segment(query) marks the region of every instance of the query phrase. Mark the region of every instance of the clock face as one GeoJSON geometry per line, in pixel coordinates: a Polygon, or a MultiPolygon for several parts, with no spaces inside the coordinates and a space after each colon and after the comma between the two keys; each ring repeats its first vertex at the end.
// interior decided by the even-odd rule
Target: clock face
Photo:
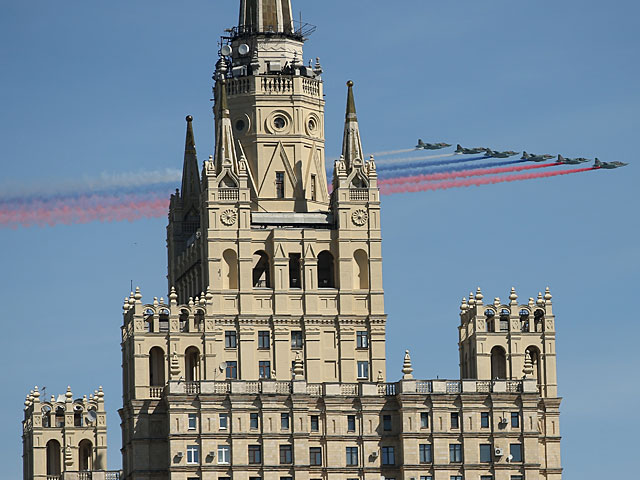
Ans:
{"type": "Polygon", "coordinates": [[[246,125],[245,121],[241,119],[236,121],[235,126],[236,130],[239,131],[239,132],[244,130],[246,125]]]}

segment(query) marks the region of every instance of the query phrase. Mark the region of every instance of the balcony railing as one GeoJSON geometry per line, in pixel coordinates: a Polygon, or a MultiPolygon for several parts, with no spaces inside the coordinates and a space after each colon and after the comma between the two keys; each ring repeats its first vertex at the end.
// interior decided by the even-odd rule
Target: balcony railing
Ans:
{"type": "Polygon", "coordinates": [[[353,201],[365,201],[369,200],[369,193],[368,189],[356,188],[358,189],[351,189],[350,192],[350,200],[353,201]]]}
{"type": "Polygon", "coordinates": [[[223,188],[219,189],[219,195],[218,193],[219,200],[224,201],[237,201],[239,198],[239,190],[236,188],[223,188]]]}

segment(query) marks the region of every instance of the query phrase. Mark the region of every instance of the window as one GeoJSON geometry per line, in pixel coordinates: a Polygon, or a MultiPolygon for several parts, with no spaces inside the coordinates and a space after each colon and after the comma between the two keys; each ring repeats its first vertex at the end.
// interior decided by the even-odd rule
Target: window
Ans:
{"type": "Polygon", "coordinates": [[[492,460],[492,449],[491,444],[480,444],[479,449],[480,447],[480,462],[485,463],[490,463],[492,460]]]}
{"type": "Polygon", "coordinates": [[[511,426],[514,428],[519,428],[520,424],[519,418],[519,413],[517,412],[512,412],[511,415],[511,426]]]}
{"type": "Polygon", "coordinates": [[[292,462],[292,446],[290,445],[280,445],[279,451],[280,455],[280,464],[291,464],[292,462]]]}
{"type": "Polygon", "coordinates": [[[462,445],[460,444],[451,444],[449,445],[450,457],[450,462],[453,463],[458,463],[462,462],[462,445]]]}
{"type": "Polygon", "coordinates": [[[281,199],[285,198],[284,172],[276,172],[276,178],[275,182],[276,192],[276,198],[281,199]]]}
{"type": "Polygon", "coordinates": [[[355,432],[356,430],[356,416],[354,415],[348,415],[347,418],[347,431],[350,432],[355,432]]]}
{"type": "Polygon", "coordinates": [[[253,264],[252,279],[254,288],[271,288],[271,279],[270,260],[268,255],[263,251],[256,251],[253,256],[253,264]]]}
{"type": "Polygon", "coordinates": [[[480,480],[493,480],[493,476],[489,475],[482,475],[480,478],[480,480]]]}
{"type": "Polygon", "coordinates": [[[386,447],[382,447],[382,464],[385,465],[395,465],[395,458],[394,447],[390,446],[386,447]]]}
{"type": "Polygon", "coordinates": [[[249,445],[248,450],[249,464],[259,464],[262,462],[261,447],[260,445],[249,445]]]}
{"type": "Polygon", "coordinates": [[[311,415],[310,418],[311,431],[314,432],[320,431],[319,430],[319,417],[316,415],[311,415]]]}
{"type": "Polygon", "coordinates": [[[230,446],[228,445],[219,445],[218,448],[218,464],[229,464],[230,462],[230,446]]]}
{"type": "Polygon", "coordinates": [[[259,428],[259,417],[258,413],[250,413],[250,429],[255,430],[259,428]]]}
{"type": "Polygon", "coordinates": [[[383,430],[386,431],[391,431],[392,429],[392,419],[391,415],[383,415],[383,430]]]}
{"type": "Polygon", "coordinates": [[[494,346],[491,351],[491,379],[507,379],[506,358],[506,354],[505,349],[499,346],[494,346]]]}
{"type": "Polygon", "coordinates": [[[226,414],[220,414],[219,417],[219,429],[222,430],[227,430],[228,428],[228,415],[226,414]]]}
{"type": "Polygon", "coordinates": [[[318,466],[322,465],[322,451],[321,447],[310,447],[309,449],[310,463],[311,466],[318,466]]]}
{"type": "Polygon", "coordinates": [[[289,254],[289,287],[293,289],[298,289],[302,288],[301,275],[301,254],[289,254]]]}
{"type": "Polygon", "coordinates": [[[430,475],[426,476],[420,476],[420,480],[432,480],[433,477],[430,475]]]}
{"type": "Polygon", "coordinates": [[[259,378],[262,379],[270,379],[271,377],[270,361],[260,361],[259,364],[259,378]]]}
{"type": "Polygon", "coordinates": [[[457,412],[452,412],[450,416],[451,418],[451,429],[458,429],[459,427],[459,413],[457,412]]]}
{"type": "Polygon", "coordinates": [[[269,349],[270,347],[270,332],[268,331],[259,331],[258,334],[258,348],[261,349],[269,349]]]}
{"type": "Polygon", "coordinates": [[[318,275],[318,288],[335,288],[334,277],[334,259],[332,254],[328,251],[322,251],[318,256],[317,277],[318,275]]]}
{"type": "Polygon", "coordinates": [[[197,415],[195,414],[189,414],[188,417],[188,430],[196,430],[197,426],[197,415]]]}
{"type": "Polygon", "coordinates": [[[293,478],[291,477],[280,477],[280,480],[293,480],[293,478]]]}
{"type": "Polygon", "coordinates": [[[358,379],[368,379],[369,377],[369,363],[366,361],[358,361],[357,366],[357,375],[358,379]]]}
{"type": "Polygon", "coordinates": [[[357,348],[359,348],[363,349],[368,348],[368,332],[366,331],[357,331],[357,348]]]}
{"type": "Polygon", "coordinates": [[[490,421],[489,412],[482,412],[481,415],[481,428],[489,428],[490,425],[490,421]]]}
{"type": "Polygon", "coordinates": [[[225,348],[229,348],[233,349],[237,348],[237,332],[235,331],[225,331],[225,348]]]}
{"type": "Polygon", "coordinates": [[[281,429],[284,430],[288,430],[290,427],[290,415],[287,413],[282,413],[281,416],[281,429]]]}
{"type": "Polygon", "coordinates": [[[419,447],[419,453],[420,463],[431,463],[432,461],[432,448],[431,444],[420,444],[419,447]]]}
{"type": "Polygon", "coordinates": [[[226,364],[226,378],[229,379],[237,379],[237,361],[227,361],[226,364]]]}
{"type": "Polygon", "coordinates": [[[452,475],[451,477],[450,475],[450,480],[463,480],[463,477],[460,475],[452,475]]]}
{"type": "Polygon", "coordinates": [[[296,349],[301,349],[303,346],[303,340],[302,331],[292,331],[291,334],[291,348],[296,349]]]}
{"type": "Polygon", "coordinates": [[[358,447],[346,447],[346,465],[349,466],[356,466],[359,464],[358,459],[358,447]]]}
{"type": "Polygon", "coordinates": [[[420,415],[420,427],[424,429],[429,427],[429,413],[427,412],[421,412],[420,415]]]}
{"type": "Polygon", "coordinates": [[[199,462],[199,446],[195,445],[189,445],[186,450],[187,456],[187,464],[198,464],[199,462]]]}
{"type": "Polygon", "coordinates": [[[311,174],[311,199],[312,201],[316,201],[316,175],[311,174]]]}
{"type": "Polygon", "coordinates": [[[518,443],[519,444],[510,444],[510,454],[513,458],[510,460],[513,462],[522,462],[522,445],[518,443]]]}
{"type": "Polygon", "coordinates": [[[523,480],[524,477],[521,475],[511,475],[510,479],[513,480],[523,480]]]}

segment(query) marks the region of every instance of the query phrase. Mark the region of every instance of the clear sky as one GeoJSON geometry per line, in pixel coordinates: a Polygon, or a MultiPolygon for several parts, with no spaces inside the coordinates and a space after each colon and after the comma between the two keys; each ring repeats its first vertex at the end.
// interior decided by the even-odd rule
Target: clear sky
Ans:
{"type": "MultiPolygon", "coordinates": [[[[561,424],[564,479],[624,478],[636,470],[636,432],[640,425],[637,345],[640,327],[629,305],[640,287],[639,204],[637,195],[640,94],[639,29],[640,4],[634,1],[540,0],[533,2],[459,0],[454,2],[423,0],[383,1],[293,0],[294,9],[319,28],[306,45],[306,59],[320,56],[325,72],[327,154],[340,154],[347,79],[356,81],[356,100],[365,150],[372,152],[413,146],[418,139],[631,162],[629,167],[542,180],[383,197],[383,251],[388,333],[388,379],[399,378],[404,349],[410,349],[417,378],[458,378],[457,330],[460,299],[480,284],[486,298],[506,298],[512,285],[524,300],[550,285],[557,317],[559,390],[563,398],[561,424]]],[[[199,158],[204,161],[212,150],[211,78],[220,33],[237,22],[238,0],[67,2],[0,1],[0,188],[62,182],[100,174],[181,168],[186,114],[193,115],[199,158]]],[[[0,337],[0,363],[4,406],[0,411],[0,457],[3,479],[21,477],[21,422],[24,397],[35,383],[58,395],[70,384],[76,397],[104,385],[109,416],[109,466],[120,468],[120,431],[117,410],[121,405],[120,341],[121,303],[133,280],[147,298],[166,295],[165,218],[142,221],[0,230],[0,256],[3,333],[0,337]]]]}

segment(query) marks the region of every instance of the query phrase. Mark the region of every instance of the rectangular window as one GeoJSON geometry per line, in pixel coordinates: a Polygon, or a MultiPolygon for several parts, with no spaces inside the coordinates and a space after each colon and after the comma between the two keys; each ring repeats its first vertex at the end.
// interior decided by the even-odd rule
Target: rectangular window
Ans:
{"type": "Polygon", "coordinates": [[[349,466],[356,466],[359,464],[358,459],[358,447],[346,447],[346,465],[349,466]]]}
{"type": "Polygon", "coordinates": [[[430,475],[426,475],[428,476],[420,476],[420,480],[432,480],[433,477],[430,475]]]}
{"type": "Polygon", "coordinates": [[[316,187],[317,189],[316,182],[316,175],[311,174],[311,199],[312,201],[316,201],[316,187]]]}
{"type": "Polygon", "coordinates": [[[429,427],[429,413],[427,412],[421,412],[420,415],[420,427],[424,429],[429,427]]]}
{"type": "Polygon", "coordinates": [[[259,331],[258,334],[258,348],[261,349],[269,349],[270,347],[270,332],[268,331],[259,331]]]}
{"type": "Polygon", "coordinates": [[[258,413],[250,413],[250,429],[255,430],[259,429],[259,417],[258,413]]]}
{"type": "Polygon", "coordinates": [[[280,464],[292,464],[292,446],[290,445],[280,445],[279,454],[280,452],[280,464]]]}
{"type": "Polygon", "coordinates": [[[262,480],[262,477],[249,477],[249,480],[262,480]]]}
{"type": "Polygon", "coordinates": [[[225,331],[225,348],[228,348],[233,349],[237,348],[237,332],[235,331],[225,331]]]}
{"type": "Polygon", "coordinates": [[[354,415],[348,415],[347,418],[347,431],[350,432],[355,432],[356,430],[356,416],[354,415]]]}
{"type": "Polygon", "coordinates": [[[321,447],[310,447],[309,449],[310,463],[311,466],[321,466],[322,464],[322,451],[321,447]]]}
{"type": "Polygon", "coordinates": [[[489,475],[482,475],[480,478],[480,480],[493,480],[493,476],[489,475]]]}
{"type": "Polygon", "coordinates": [[[450,480],[463,480],[463,477],[459,475],[452,475],[451,477],[450,475],[450,480]]]}
{"type": "Polygon", "coordinates": [[[186,450],[187,454],[187,464],[198,464],[199,462],[199,446],[195,445],[189,445],[186,450]]]}
{"type": "Polygon", "coordinates": [[[395,454],[394,447],[390,446],[386,447],[382,447],[382,464],[385,465],[395,465],[395,454]]]}
{"type": "Polygon", "coordinates": [[[431,444],[420,444],[419,447],[419,453],[420,463],[431,463],[432,461],[432,448],[431,444]]]}
{"type": "Polygon", "coordinates": [[[271,374],[270,361],[260,361],[259,364],[259,378],[262,379],[269,379],[271,378],[271,374]]]}
{"type": "Polygon", "coordinates": [[[249,445],[248,448],[248,452],[249,464],[260,464],[262,461],[262,455],[261,446],[259,445],[249,445]]]}
{"type": "Polygon", "coordinates": [[[197,415],[195,414],[189,414],[188,417],[188,430],[196,430],[197,426],[197,415]]]}
{"type": "Polygon", "coordinates": [[[301,254],[289,254],[289,287],[293,289],[298,289],[302,288],[301,275],[301,254]]]}
{"type": "Polygon", "coordinates": [[[383,430],[386,431],[391,431],[392,429],[392,419],[391,415],[383,415],[383,430]]]}
{"type": "Polygon", "coordinates": [[[459,413],[457,412],[452,412],[450,416],[451,418],[451,429],[458,429],[459,427],[459,413]]]}
{"type": "Polygon", "coordinates": [[[521,475],[511,475],[510,479],[513,480],[523,480],[524,477],[521,475]]]}
{"type": "Polygon", "coordinates": [[[280,480],[293,480],[293,478],[291,477],[280,477],[280,480]]]}
{"type": "Polygon", "coordinates": [[[490,424],[490,419],[489,412],[482,412],[481,415],[481,428],[489,428],[490,424]]]}
{"type": "Polygon", "coordinates": [[[290,415],[287,413],[281,413],[281,429],[284,430],[289,430],[290,426],[290,415]]]}
{"type": "Polygon", "coordinates": [[[314,432],[318,432],[319,430],[319,417],[316,415],[311,415],[310,417],[310,421],[311,431],[314,432]]]}
{"type": "Polygon", "coordinates": [[[218,458],[218,464],[229,464],[230,462],[230,446],[228,445],[219,445],[218,448],[217,452],[218,458]]]}
{"type": "Polygon", "coordinates": [[[357,348],[361,349],[365,349],[368,348],[369,344],[368,337],[368,332],[366,331],[357,331],[357,337],[356,335],[357,343],[357,348]]]}
{"type": "Polygon", "coordinates": [[[519,444],[510,444],[510,456],[512,457],[511,462],[522,462],[522,445],[518,443],[519,444]]]}
{"type": "Polygon", "coordinates": [[[450,457],[450,462],[453,463],[458,463],[462,462],[462,445],[460,444],[451,444],[449,445],[450,457]]]}
{"type": "Polygon", "coordinates": [[[276,191],[276,198],[281,199],[285,198],[284,172],[276,172],[276,179],[275,183],[276,191]]]}
{"type": "Polygon", "coordinates": [[[511,426],[514,428],[519,428],[520,424],[520,416],[518,412],[512,412],[511,415],[511,426]]]}
{"type": "Polygon", "coordinates": [[[228,428],[228,415],[226,414],[220,414],[219,417],[219,429],[222,430],[227,430],[228,428]]]}
{"type": "Polygon", "coordinates": [[[296,349],[301,349],[303,346],[303,338],[302,331],[292,331],[291,334],[291,348],[296,349]]]}
{"type": "Polygon", "coordinates": [[[238,374],[237,369],[237,361],[227,361],[226,364],[226,378],[229,379],[234,380],[238,378],[237,375],[238,374]]]}
{"type": "Polygon", "coordinates": [[[369,377],[369,365],[368,361],[358,361],[357,364],[357,373],[358,379],[368,379],[369,377]]]}
{"type": "Polygon", "coordinates": [[[480,462],[485,463],[490,463],[492,460],[492,448],[491,444],[480,444],[479,449],[480,447],[480,462]]]}

